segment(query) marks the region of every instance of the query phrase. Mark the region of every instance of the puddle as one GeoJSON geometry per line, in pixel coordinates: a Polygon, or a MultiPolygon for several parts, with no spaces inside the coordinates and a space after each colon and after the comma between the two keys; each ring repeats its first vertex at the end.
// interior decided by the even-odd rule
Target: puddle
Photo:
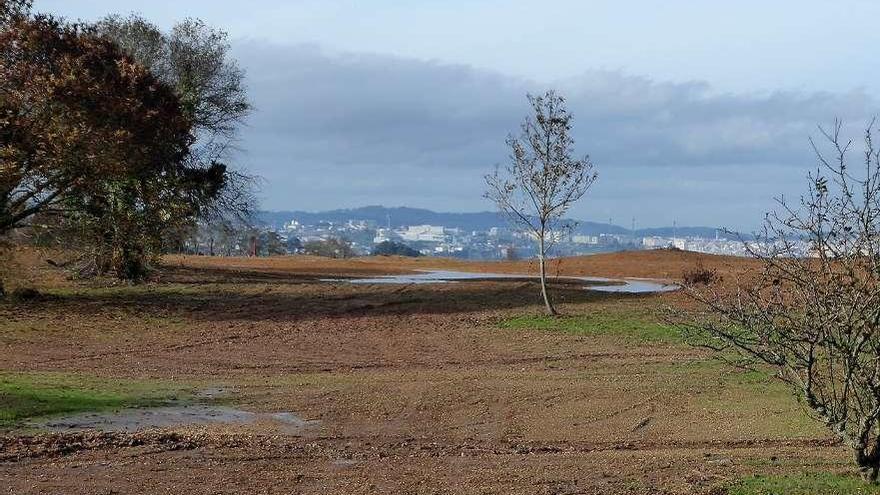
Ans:
{"type": "Polygon", "coordinates": [[[290,412],[274,413],[256,413],[223,406],[203,405],[177,405],[152,408],[126,409],[117,411],[84,413],[32,423],[28,426],[59,432],[93,430],[117,432],[134,432],[142,429],[181,426],[218,424],[235,425],[266,424],[287,433],[297,433],[309,427],[317,425],[319,421],[306,421],[290,412]]]}
{"type": "Polygon", "coordinates": [[[200,390],[196,392],[195,396],[199,398],[209,399],[213,399],[226,397],[231,394],[231,390],[227,388],[223,387],[208,387],[200,390]]]}
{"type": "MultiPolygon", "coordinates": [[[[355,284],[424,284],[453,283],[461,281],[500,280],[537,280],[536,276],[517,274],[480,273],[452,271],[421,271],[414,274],[392,275],[368,278],[336,279],[322,279],[323,282],[343,282],[355,284]]],[[[628,293],[633,294],[666,292],[678,290],[680,286],[647,279],[613,279],[597,277],[558,277],[568,281],[580,281],[588,284],[587,290],[611,293],[628,293]]]]}
{"type": "Polygon", "coordinates": [[[633,294],[670,292],[678,290],[682,288],[677,284],[648,279],[631,278],[621,279],[612,279],[597,277],[562,277],[572,279],[581,280],[587,283],[602,283],[608,285],[592,285],[586,288],[588,290],[611,293],[628,293],[633,294]]]}

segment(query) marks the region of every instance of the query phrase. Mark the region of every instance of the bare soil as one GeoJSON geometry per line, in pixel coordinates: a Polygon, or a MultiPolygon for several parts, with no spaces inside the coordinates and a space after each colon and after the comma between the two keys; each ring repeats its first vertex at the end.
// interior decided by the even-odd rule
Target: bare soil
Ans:
{"type": "MultiPolygon", "coordinates": [[[[46,298],[24,303],[0,303],[0,372],[57,372],[94,377],[165,380],[198,390],[208,387],[227,389],[232,407],[261,415],[290,412],[314,426],[286,432],[260,421],[171,426],[162,431],[8,434],[0,440],[0,493],[455,493],[554,494],[723,493],[723,485],[743,475],[807,471],[847,471],[847,453],[809,420],[791,396],[777,386],[714,363],[706,352],[683,344],[632,340],[625,335],[590,335],[531,329],[513,330],[498,326],[506,318],[540,313],[540,299],[534,281],[481,281],[436,285],[359,285],[319,282],[321,278],[380,275],[427,268],[528,274],[530,263],[471,263],[451,260],[384,258],[333,260],[305,257],[254,259],[169,257],[152,284],[106,287],[65,281],[54,269],[39,264],[34,277],[46,298]]],[[[669,252],[636,252],[562,260],[560,275],[676,279],[699,260],[731,276],[751,268],[746,260],[669,252]]],[[[591,293],[567,284],[552,287],[564,314],[635,315],[656,322],[665,306],[685,303],[681,294],[637,295],[591,293]]]]}

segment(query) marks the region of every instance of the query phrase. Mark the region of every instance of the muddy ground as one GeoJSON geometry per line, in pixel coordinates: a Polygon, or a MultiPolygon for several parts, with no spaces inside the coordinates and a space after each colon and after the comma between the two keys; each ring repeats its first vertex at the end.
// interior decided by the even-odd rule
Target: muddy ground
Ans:
{"type": "MultiPolygon", "coordinates": [[[[171,257],[151,285],[114,287],[64,281],[51,268],[38,269],[44,297],[36,301],[0,304],[0,371],[25,373],[50,372],[111,379],[154,380],[192,390],[221,389],[229,392],[224,403],[256,414],[292,413],[311,426],[290,431],[268,422],[190,425],[130,433],[12,431],[0,440],[0,493],[419,493],[521,493],[525,494],[724,493],[724,486],[746,475],[812,471],[847,472],[847,453],[809,420],[788,393],[767,378],[741,373],[714,362],[708,353],[674,340],[639,340],[622,328],[598,334],[504,327],[511,317],[541,314],[536,283],[525,281],[396,286],[320,283],[319,278],[374,275],[428,268],[524,273],[529,264],[467,264],[453,261],[378,259],[339,262],[303,257],[258,260],[171,257]]],[[[664,307],[684,304],[681,294],[645,295],[600,294],[561,284],[553,289],[563,313],[658,322],[664,307]]],[[[697,260],[680,253],[632,253],[563,262],[560,272],[566,275],[631,276],[674,279],[697,260]]],[[[700,257],[729,274],[748,267],[729,259],[700,257]]]]}

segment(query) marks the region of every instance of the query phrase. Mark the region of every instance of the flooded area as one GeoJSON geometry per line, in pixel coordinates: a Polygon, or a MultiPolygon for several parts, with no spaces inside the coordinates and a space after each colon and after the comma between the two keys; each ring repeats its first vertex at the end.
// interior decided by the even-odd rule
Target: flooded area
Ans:
{"type": "MultiPolygon", "coordinates": [[[[465,281],[508,280],[535,280],[539,277],[519,274],[479,273],[442,270],[438,271],[422,271],[413,274],[391,275],[367,278],[338,279],[321,279],[325,282],[345,282],[355,284],[426,284],[453,283],[465,281]]],[[[551,277],[551,280],[578,281],[585,284],[587,290],[611,293],[627,293],[632,294],[666,292],[678,290],[680,286],[661,281],[645,279],[613,279],[598,277],[551,277]]]]}
{"type": "Polygon", "coordinates": [[[194,404],[196,405],[179,405],[151,408],[124,409],[112,411],[83,413],[31,423],[27,426],[58,432],[83,431],[92,430],[114,432],[133,432],[144,429],[199,425],[244,425],[263,424],[286,433],[297,433],[307,428],[318,425],[318,421],[307,421],[290,412],[272,413],[256,413],[223,406],[194,404]]]}
{"type": "Polygon", "coordinates": [[[587,290],[612,293],[630,293],[632,294],[670,292],[675,291],[681,288],[678,284],[664,282],[658,280],[630,278],[620,280],[597,277],[571,277],[571,279],[581,280],[588,284],[587,290]]]}

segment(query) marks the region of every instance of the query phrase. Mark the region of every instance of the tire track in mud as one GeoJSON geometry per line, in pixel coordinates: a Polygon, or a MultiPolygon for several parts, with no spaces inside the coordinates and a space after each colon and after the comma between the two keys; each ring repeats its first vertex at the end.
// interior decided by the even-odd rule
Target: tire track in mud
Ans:
{"type": "MultiPolygon", "coordinates": [[[[446,366],[456,366],[475,367],[495,365],[505,366],[546,362],[556,362],[572,360],[609,359],[636,357],[647,359],[657,359],[664,362],[674,358],[666,354],[641,354],[609,352],[605,353],[587,353],[559,356],[537,356],[517,358],[488,359],[463,361],[457,360],[433,361],[429,363],[355,363],[348,364],[338,363],[312,363],[301,366],[280,367],[270,364],[236,366],[236,369],[264,369],[271,368],[280,371],[328,371],[388,369],[434,369],[446,366]]],[[[133,349],[114,351],[57,359],[52,359],[34,362],[35,365],[40,365],[79,361],[86,361],[123,355],[146,357],[156,356],[164,353],[222,343],[245,338],[252,340],[267,337],[271,335],[251,336],[232,335],[220,338],[150,350],[133,349]]]]}
{"type": "MultiPolygon", "coordinates": [[[[164,353],[219,344],[234,340],[246,339],[252,341],[278,336],[283,337],[282,333],[277,329],[271,331],[255,334],[232,334],[219,337],[157,348],[133,348],[60,358],[56,358],[33,362],[37,365],[42,365],[71,362],[96,360],[104,358],[125,355],[145,357],[150,357],[160,355],[164,353]]],[[[336,314],[340,315],[349,315],[366,311],[424,302],[422,299],[409,299],[401,301],[390,301],[374,303],[369,302],[342,307],[336,314]]],[[[344,296],[337,298],[330,298],[334,301],[363,301],[363,297],[359,296],[349,297],[344,296]]],[[[394,291],[394,293],[403,292],[408,286],[394,291]]],[[[290,371],[298,368],[287,368],[280,371],[290,371]]],[[[340,366],[336,369],[346,369],[346,366],[340,366]]],[[[379,367],[389,367],[391,366],[379,365],[379,367]]],[[[258,366],[253,369],[260,369],[258,366]]]]}
{"type": "Polygon", "coordinates": [[[41,434],[33,436],[14,436],[0,437],[0,463],[12,463],[28,459],[65,457],[85,451],[104,451],[146,447],[151,455],[169,451],[207,448],[228,450],[230,455],[234,452],[259,452],[260,459],[275,459],[287,457],[368,460],[372,458],[401,457],[496,457],[533,455],[571,455],[626,451],[635,453],[669,451],[702,451],[704,455],[717,451],[746,451],[776,449],[832,448],[840,445],[839,441],[829,438],[807,439],[757,439],[714,441],[670,441],[543,443],[537,442],[494,444],[472,443],[445,443],[406,439],[393,442],[377,443],[374,438],[351,437],[321,437],[306,439],[295,436],[241,434],[178,433],[164,430],[148,430],[134,433],[118,433],[98,432],[41,434]]]}
{"type": "MultiPolygon", "coordinates": [[[[449,366],[479,367],[484,366],[506,366],[552,362],[591,360],[604,360],[636,357],[661,362],[665,362],[675,357],[665,353],[601,352],[591,352],[578,354],[466,360],[433,360],[429,363],[412,362],[408,363],[391,362],[359,363],[348,363],[319,362],[290,366],[278,366],[273,363],[235,366],[235,369],[244,370],[274,369],[285,372],[294,372],[370,370],[395,369],[414,369],[418,370],[443,368],[449,366]]],[[[110,357],[123,356],[153,357],[171,352],[226,343],[233,341],[246,340],[250,342],[279,335],[278,330],[255,335],[231,334],[220,337],[156,348],[135,348],[36,361],[34,366],[82,361],[92,361],[110,357]]]]}
{"type": "Polygon", "coordinates": [[[227,335],[222,337],[194,342],[163,347],[158,349],[147,350],[142,348],[138,348],[89,354],[80,356],[73,356],[65,358],[50,359],[36,362],[33,364],[40,365],[62,363],[68,362],[97,360],[107,357],[111,357],[125,355],[134,356],[149,357],[158,355],[168,352],[217,344],[233,340],[237,340],[246,338],[253,340],[271,336],[271,332],[266,334],[245,336],[238,334],[227,335]]]}
{"type": "MultiPolygon", "coordinates": [[[[603,415],[589,418],[585,418],[587,423],[596,423],[608,420],[620,415],[640,408],[644,406],[652,404],[662,397],[662,394],[656,394],[646,399],[635,403],[634,403],[626,407],[612,411],[603,415]]],[[[644,420],[649,418],[645,418],[641,421],[645,424],[639,424],[633,431],[640,429],[647,425],[647,421],[644,420]]]]}
{"type": "Polygon", "coordinates": [[[454,360],[408,363],[396,363],[392,362],[382,363],[312,363],[300,366],[278,366],[272,363],[236,366],[236,370],[262,370],[269,369],[286,372],[321,372],[375,370],[437,370],[455,366],[470,368],[492,366],[510,366],[548,362],[578,361],[592,359],[596,361],[610,359],[631,358],[636,357],[657,362],[668,362],[677,358],[668,354],[632,353],[608,352],[604,353],[588,353],[560,356],[537,356],[517,358],[508,358],[473,360],[462,361],[454,360]]]}

